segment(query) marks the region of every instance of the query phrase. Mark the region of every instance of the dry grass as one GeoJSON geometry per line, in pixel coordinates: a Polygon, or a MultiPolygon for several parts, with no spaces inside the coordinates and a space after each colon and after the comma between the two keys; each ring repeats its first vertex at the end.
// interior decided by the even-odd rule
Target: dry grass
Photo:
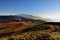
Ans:
{"type": "Polygon", "coordinates": [[[8,23],[4,22],[6,23],[0,23],[0,34],[2,34],[2,37],[1,35],[0,40],[60,40],[60,32],[57,32],[56,29],[58,30],[59,29],[59,25],[57,28],[57,25],[52,25],[48,24],[50,25],[46,24],[41,24],[39,23],[35,24],[37,23],[27,22],[6,22],[8,23]],[[9,35],[7,35],[8,33],[9,35]],[[4,26],[3,27],[3,25],[4,25],[4,26]],[[1,29],[1,27],[2,27],[2,28],[1,29]],[[9,33],[10,33],[11,34],[9,34],[9,33]],[[3,36],[3,34],[4,34],[4,35],[3,36]]]}

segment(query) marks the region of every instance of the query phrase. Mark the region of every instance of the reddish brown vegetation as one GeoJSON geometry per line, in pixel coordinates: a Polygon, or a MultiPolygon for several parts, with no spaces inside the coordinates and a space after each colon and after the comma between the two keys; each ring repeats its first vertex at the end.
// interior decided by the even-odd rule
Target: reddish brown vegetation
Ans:
{"type": "Polygon", "coordinates": [[[0,28],[10,27],[15,26],[19,26],[26,27],[33,26],[35,24],[33,23],[26,22],[22,22],[10,21],[6,21],[1,23],[0,24],[0,28]]]}

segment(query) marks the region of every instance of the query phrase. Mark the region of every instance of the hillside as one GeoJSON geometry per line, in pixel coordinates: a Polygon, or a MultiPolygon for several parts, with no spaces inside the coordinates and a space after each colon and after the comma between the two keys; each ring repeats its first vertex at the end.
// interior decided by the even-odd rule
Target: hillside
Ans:
{"type": "Polygon", "coordinates": [[[57,35],[60,35],[59,33],[60,33],[60,25],[59,25],[60,23],[57,23],[55,22],[54,24],[53,22],[47,22],[43,20],[33,20],[33,19],[23,18],[23,17],[18,17],[18,16],[11,16],[11,17],[10,16],[6,16],[6,17],[4,16],[4,17],[2,16],[0,18],[3,18],[0,20],[0,40],[57,40],[57,37],[60,39],[60,37],[58,36],[57,35]],[[56,34],[56,38],[55,38],[55,34],[56,34]],[[6,18],[4,19],[4,17],[6,18]],[[7,18],[8,17],[8,18],[7,18]]]}

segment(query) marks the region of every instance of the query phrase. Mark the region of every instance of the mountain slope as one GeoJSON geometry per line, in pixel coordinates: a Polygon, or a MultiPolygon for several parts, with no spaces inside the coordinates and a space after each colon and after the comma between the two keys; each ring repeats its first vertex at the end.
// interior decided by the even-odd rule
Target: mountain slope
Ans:
{"type": "MultiPolygon", "coordinates": [[[[36,19],[36,20],[34,19],[36,17],[32,16],[30,17],[30,16],[27,16],[27,15],[23,16],[22,15],[21,16],[19,15],[19,16],[15,15],[13,16],[12,14],[11,16],[0,16],[0,40],[5,40],[6,39],[6,40],[50,40],[51,39],[53,40],[52,38],[53,38],[51,35],[52,35],[53,32],[57,32],[60,33],[60,25],[54,24],[54,23],[50,23],[40,19],[36,19]],[[27,16],[26,18],[25,16],[27,16]],[[27,18],[27,17],[29,17],[27,18]],[[31,17],[32,17],[32,18],[31,17]]],[[[59,24],[59,23],[58,23],[59,24]]],[[[55,37],[56,37],[56,36],[55,37]]],[[[59,37],[60,37],[60,36],[59,37]]]]}
{"type": "Polygon", "coordinates": [[[38,16],[30,15],[24,14],[20,14],[15,16],[19,16],[25,18],[36,20],[49,20],[38,16]]]}
{"type": "Polygon", "coordinates": [[[5,20],[10,21],[8,20],[13,21],[32,21],[33,22],[38,21],[39,23],[39,20],[42,24],[42,22],[46,22],[46,21],[41,19],[44,19],[36,16],[35,16],[23,14],[19,15],[15,15],[5,16],[0,16],[0,21],[4,21],[5,20]]]}

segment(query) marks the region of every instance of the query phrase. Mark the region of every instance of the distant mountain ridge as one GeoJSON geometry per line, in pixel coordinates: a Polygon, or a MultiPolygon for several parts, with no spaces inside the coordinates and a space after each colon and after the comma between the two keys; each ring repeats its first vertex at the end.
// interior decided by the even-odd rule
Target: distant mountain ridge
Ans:
{"type": "Polygon", "coordinates": [[[11,15],[5,16],[7,15],[3,16],[0,16],[0,20],[7,20],[18,21],[35,21],[40,22],[38,21],[42,22],[46,22],[47,21],[43,20],[43,18],[35,16],[23,14],[19,14],[21,15],[11,15]]]}
{"type": "Polygon", "coordinates": [[[47,18],[45,18],[38,16],[31,15],[25,14],[18,14],[20,15],[16,15],[24,18],[26,18],[36,20],[43,20],[47,22],[51,22],[51,20],[47,18]]]}

